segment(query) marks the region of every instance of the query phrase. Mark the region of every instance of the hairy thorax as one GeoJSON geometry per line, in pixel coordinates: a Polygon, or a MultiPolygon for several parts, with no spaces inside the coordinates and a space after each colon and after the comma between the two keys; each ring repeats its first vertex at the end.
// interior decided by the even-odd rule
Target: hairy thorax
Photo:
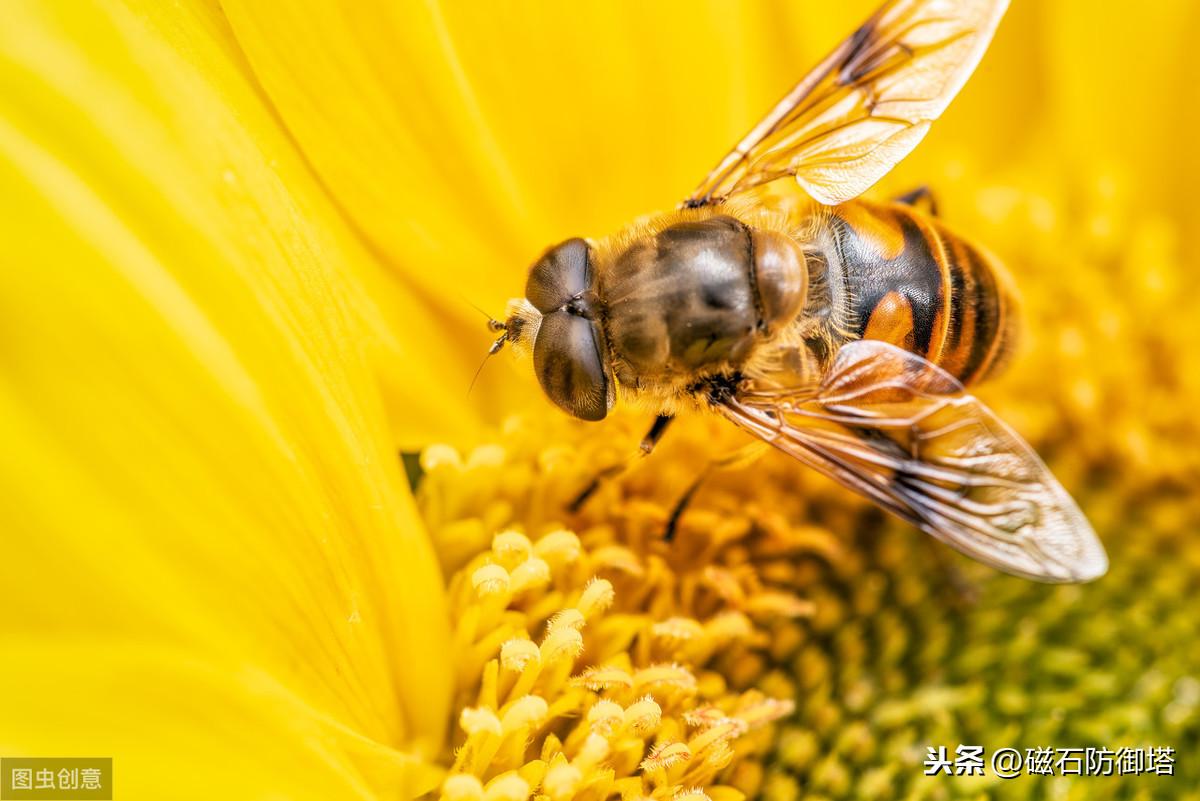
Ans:
{"type": "Polygon", "coordinates": [[[713,373],[735,369],[751,357],[755,349],[793,321],[804,304],[807,281],[806,258],[791,235],[729,213],[684,212],[656,221],[644,231],[622,237],[613,247],[607,248],[597,273],[598,296],[603,299],[604,329],[616,379],[627,390],[654,392],[683,387],[713,373]]]}

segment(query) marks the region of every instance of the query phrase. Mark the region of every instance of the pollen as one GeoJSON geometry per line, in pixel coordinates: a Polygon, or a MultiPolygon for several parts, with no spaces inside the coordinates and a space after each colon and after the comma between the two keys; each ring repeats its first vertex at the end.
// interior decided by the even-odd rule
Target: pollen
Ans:
{"type": "MultiPolygon", "coordinates": [[[[539,520],[533,513],[498,522],[488,546],[452,570],[450,593],[461,650],[474,656],[458,676],[458,726],[450,747],[454,755],[442,787],[442,798],[486,801],[541,794],[552,799],[601,798],[615,794],[627,798],[741,798],[741,790],[723,783],[737,779],[739,763],[760,761],[769,752],[770,738],[750,738],[753,728],[776,726],[791,698],[767,698],[763,690],[740,686],[719,663],[722,648],[768,641],[754,621],[778,622],[789,618],[788,604],[766,603],[753,618],[740,611],[724,609],[707,587],[686,590],[705,596],[700,606],[676,597],[675,576],[661,557],[644,551],[604,524],[567,529],[564,518],[539,520]],[[675,614],[660,614],[665,605],[674,606],[675,614]]],[[[421,461],[426,468],[419,499],[425,511],[449,509],[444,499],[477,491],[478,512],[503,502],[516,511],[533,498],[501,497],[513,487],[489,483],[501,472],[530,476],[539,460],[521,466],[518,444],[500,443],[487,459],[453,457],[443,448],[421,461]]],[[[523,491],[542,495],[552,485],[557,493],[545,507],[559,513],[570,485],[549,474],[540,487],[536,479],[523,491]]],[[[464,520],[444,519],[443,530],[462,530],[464,520]]],[[[448,566],[457,550],[442,552],[448,566]]],[[[742,590],[743,602],[755,592],[742,590]]]]}
{"type": "Polygon", "coordinates": [[[536,644],[529,640],[521,639],[508,640],[501,646],[500,657],[500,664],[505,670],[516,673],[522,673],[526,667],[540,664],[541,658],[540,650],[536,644]]]}
{"type": "Polygon", "coordinates": [[[488,564],[480,567],[472,574],[472,583],[480,598],[488,596],[496,596],[507,593],[512,583],[509,573],[501,566],[497,564],[488,564]]]}
{"type": "Polygon", "coordinates": [[[500,564],[511,567],[527,560],[532,552],[532,545],[527,537],[520,532],[508,530],[496,534],[492,542],[492,550],[500,564]]]}
{"type": "Polygon", "coordinates": [[[692,753],[686,744],[679,742],[665,742],[653,747],[640,766],[643,772],[658,770],[665,771],[673,766],[687,761],[692,758],[692,753]]]}

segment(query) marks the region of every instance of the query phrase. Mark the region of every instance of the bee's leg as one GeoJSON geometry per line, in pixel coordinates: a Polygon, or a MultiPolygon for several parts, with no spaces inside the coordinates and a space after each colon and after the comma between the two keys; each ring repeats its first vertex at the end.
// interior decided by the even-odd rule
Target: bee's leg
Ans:
{"type": "Polygon", "coordinates": [[[670,424],[674,419],[673,415],[660,414],[656,418],[649,430],[640,443],[638,455],[630,458],[621,464],[611,466],[600,471],[585,488],[568,506],[570,513],[576,513],[599,488],[605,480],[611,479],[626,471],[636,460],[637,456],[648,456],[654,449],[663,436],[670,424]]]}
{"type": "Polygon", "coordinates": [[[682,495],[673,508],[664,532],[664,539],[669,542],[674,538],[680,518],[704,481],[715,472],[722,469],[730,469],[744,466],[758,459],[769,448],[765,442],[754,441],[719,459],[710,461],[682,495]]]}
{"type": "Polygon", "coordinates": [[[920,208],[922,208],[930,215],[935,217],[938,216],[938,208],[935,197],[930,189],[927,185],[922,185],[893,199],[896,202],[920,208]]]}
{"type": "Polygon", "coordinates": [[[640,451],[642,455],[649,455],[654,449],[662,438],[665,432],[674,419],[674,415],[664,414],[658,414],[651,427],[640,443],[640,451]]]}

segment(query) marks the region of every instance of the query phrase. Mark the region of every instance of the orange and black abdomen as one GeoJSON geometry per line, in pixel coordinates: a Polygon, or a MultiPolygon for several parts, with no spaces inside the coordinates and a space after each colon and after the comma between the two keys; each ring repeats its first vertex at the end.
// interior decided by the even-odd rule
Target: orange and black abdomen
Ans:
{"type": "Polygon", "coordinates": [[[1015,299],[1001,267],[995,260],[948,230],[936,220],[907,205],[855,201],[834,208],[831,223],[843,271],[849,310],[846,333],[853,337],[887,341],[921,355],[969,385],[996,371],[1011,353],[1015,334],[1015,299]]]}

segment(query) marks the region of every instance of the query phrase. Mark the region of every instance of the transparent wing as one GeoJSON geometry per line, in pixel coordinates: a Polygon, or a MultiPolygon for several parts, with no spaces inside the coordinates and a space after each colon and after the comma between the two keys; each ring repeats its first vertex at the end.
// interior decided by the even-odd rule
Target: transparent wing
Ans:
{"type": "Polygon", "coordinates": [[[964,553],[1007,572],[1050,582],[1089,581],[1107,571],[1106,553],[1081,511],[1029,445],[950,375],[919,356],[881,341],[863,340],[844,345],[818,388],[804,392],[787,389],[741,389],[732,396],[717,399],[718,407],[731,421],[808,465],[824,473],[964,553]]]}
{"type": "Polygon", "coordinates": [[[787,175],[793,175],[804,190],[820,203],[835,204],[854,198],[873,185],[916,146],[966,81],[983,55],[1009,0],[890,0],[787,94],[709,175],[683,205],[701,206],[787,175]]]}

